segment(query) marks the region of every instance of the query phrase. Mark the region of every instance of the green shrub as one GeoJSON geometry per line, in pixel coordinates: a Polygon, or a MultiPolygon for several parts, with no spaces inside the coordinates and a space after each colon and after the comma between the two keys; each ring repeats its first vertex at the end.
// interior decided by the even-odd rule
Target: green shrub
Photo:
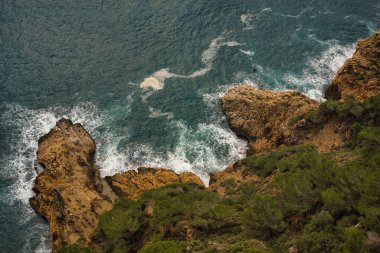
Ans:
{"type": "Polygon", "coordinates": [[[332,231],[334,226],[334,219],[330,214],[330,213],[326,211],[322,211],[312,216],[310,222],[306,225],[305,226],[304,231],[308,233],[314,232],[325,231],[332,231]]]}
{"type": "Polygon", "coordinates": [[[289,123],[291,126],[296,124],[296,123],[304,118],[304,115],[295,115],[297,116],[292,116],[294,117],[290,118],[289,123]]]}
{"type": "Polygon", "coordinates": [[[362,114],[364,110],[363,108],[356,100],[353,96],[347,96],[343,104],[340,104],[337,109],[338,113],[345,116],[351,116],[360,117],[362,114]]]}
{"type": "MultiPolygon", "coordinates": [[[[331,252],[333,249],[338,247],[340,243],[339,239],[335,234],[328,231],[321,231],[317,232],[313,232],[305,234],[303,234],[297,239],[296,244],[296,248],[300,251],[298,252],[307,253],[312,253],[331,252]]],[[[354,252],[356,251],[351,251],[354,252]]]]}
{"type": "Polygon", "coordinates": [[[321,192],[322,200],[323,198],[324,207],[330,210],[333,214],[338,215],[345,211],[347,209],[345,200],[344,199],[344,193],[339,190],[339,189],[335,187],[331,187],[321,192]]]}
{"type": "Polygon", "coordinates": [[[270,238],[276,235],[281,232],[285,228],[285,224],[283,220],[283,216],[282,209],[278,200],[275,196],[265,195],[263,196],[256,196],[252,202],[252,206],[246,208],[242,214],[242,221],[245,226],[250,229],[253,233],[262,238],[270,238]]]}
{"type": "Polygon", "coordinates": [[[232,188],[234,187],[236,183],[235,184],[235,180],[234,178],[230,178],[225,180],[221,183],[222,188],[223,187],[228,188],[232,188]]]}
{"type": "Polygon", "coordinates": [[[242,164],[253,170],[253,173],[263,177],[271,175],[276,168],[275,166],[277,162],[266,155],[260,155],[258,156],[252,156],[245,158],[242,160],[242,164]]]}
{"type": "Polygon", "coordinates": [[[363,104],[363,108],[364,106],[365,110],[367,110],[371,111],[372,115],[371,115],[372,117],[376,116],[380,114],[380,97],[379,95],[377,96],[373,96],[368,99],[365,100],[363,104]]]}
{"type": "Polygon", "coordinates": [[[357,102],[353,96],[348,96],[343,103],[336,100],[327,100],[319,105],[318,110],[311,111],[304,116],[300,115],[294,117],[289,120],[290,124],[293,125],[298,122],[303,116],[310,125],[319,125],[327,118],[335,117],[339,117],[348,118],[357,122],[369,126],[374,125],[380,121],[375,119],[380,116],[380,96],[374,96],[367,99],[363,102],[357,102]]]}
{"type": "Polygon", "coordinates": [[[122,199],[116,203],[113,209],[104,213],[99,216],[99,227],[104,234],[108,239],[116,239],[125,233],[133,233],[137,231],[140,227],[141,223],[142,211],[141,203],[125,199],[122,199]]]}
{"type": "Polygon", "coordinates": [[[310,171],[304,171],[299,170],[291,172],[280,174],[274,180],[274,185],[280,189],[281,200],[284,206],[284,212],[288,215],[298,212],[307,212],[313,208],[319,200],[320,196],[318,190],[314,186],[312,177],[310,171]]]}
{"type": "Polygon", "coordinates": [[[322,120],[321,114],[317,111],[319,110],[313,110],[307,113],[305,118],[308,123],[315,124],[320,124],[322,120]]]}
{"type": "Polygon", "coordinates": [[[361,198],[359,202],[359,212],[364,216],[362,219],[368,229],[371,229],[380,232],[380,222],[379,224],[380,216],[380,185],[379,181],[380,175],[380,170],[368,173],[364,185],[364,190],[361,198]]]}
{"type": "Polygon", "coordinates": [[[158,242],[150,243],[146,244],[143,248],[138,251],[138,253],[181,253],[185,252],[185,246],[176,242],[172,241],[160,241],[158,242]]]}
{"type": "Polygon", "coordinates": [[[314,167],[316,161],[314,160],[318,158],[318,153],[315,147],[311,145],[298,145],[300,146],[287,147],[264,155],[260,155],[250,156],[241,160],[243,165],[252,170],[256,174],[263,177],[268,176],[272,174],[277,170],[281,172],[285,172],[291,170],[299,169],[308,168],[314,167]]]}
{"type": "Polygon", "coordinates": [[[297,249],[301,252],[309,253],[330,252],[334,249],[340,248],[341,243],[344,237],[334,225],[335,221],[328,211],[321,211],[311,217],[310,221],[304,227],[302,235],[297,239],[295,244],[297,249]]]}
{"type": "Polygon", "coordinates": [[[269,253],[268,251],[260,249],[254,248],[247,248],[249,249],[245,249],[241,252],[244,253],[269,253]]]}
{"type": "Polygon", "coordinates": [[[202,188],[196,188],[183,185],[174,185],[153,191],[146,195],[145,198],[149,197],[154,199],[154,214],[150,223],[168,227],[173,226],[179,221],[184,220],[192,222],[195,225],[212,227],[217,228],[221,226],[231,218],[235,216],[235,209],[232,207],[222,203],[220,196],[215,192],[207,191],[202,188]]]}
{"type": "Polygon", "coordinates": [[[95,253],[97,252],[88,247],[84,247],[80,246],[77,244],[71,244],[62,247],[56,252],[59,253],[95,253]]]}
{"type": "Polygon", "coordinates": [[[336,100],[327,100],[321,104],[319,108],[319,113],[325,116],[327,116],[332,115],[336,113],[338,108],[340,104],[340,102],[336,100]]]}
{"type": "Polygon", "coordinates": [[[354,228],[349,228],[345,230],[346,240],[342,248],[342,253],[353,253],[351,252],[360,253],[368,253],[368,251],[365,247],[364,242],[365,236],[364,232],[358,229],[353,227],[354,228]]]}

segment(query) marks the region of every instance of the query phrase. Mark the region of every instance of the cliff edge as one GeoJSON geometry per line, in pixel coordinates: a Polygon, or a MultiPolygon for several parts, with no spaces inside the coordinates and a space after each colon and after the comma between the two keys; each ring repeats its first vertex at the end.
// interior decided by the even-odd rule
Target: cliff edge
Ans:
{"type": "Polygon", "coordinates": [[[365,99],[380,93],[380,29],[375,34],[368,38],[362,40],[358,42],[354,55],[344,63],[337,73],[330,86],[328,86],[325,92],[325,97],[328,99],[332,99],[336,100],[343,99],[350,95],[354,96],[357,100],[362,101],[365,99]]]}

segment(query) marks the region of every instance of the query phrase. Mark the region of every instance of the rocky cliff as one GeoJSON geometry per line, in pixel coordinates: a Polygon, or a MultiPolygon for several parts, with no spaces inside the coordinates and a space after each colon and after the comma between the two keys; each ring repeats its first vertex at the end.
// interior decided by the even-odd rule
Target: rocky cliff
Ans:
{"type": "Polygon", "coordinates": [[[370,37],[362,40],[357,44],[356,51],[352,57],[345,62],[336,75],[331,84],[327,89],[324,96],[329,99],[343,99],[352,94],[356,99],[361,101],[367,98],[380,93],[380,30],[370,37]]]}
{"type": "Polygon", "coordinates": [[[81,124],[74,124],[69,120],[61,119],[51,131],[40,139],[38,144],[37,161],[44,169],[42,173],[38,175],[33,189],[37,196],[30,199],[31,206],[49,222],[54,251],[62,245],[75,243],[88,244],[92,233],[98,224],[97,215],[112,208],[111,199],[102,194],[103,187],[101,181],[100,174],[98,169],[93,162],[96,146],[94,141],[81,124]]]}
{"type": "Polygon", "coordinates": [[[50,226],[50,232],[54,251],[64,245],[73,244],[87,245],[91,243],[91,237],[99,222],[98,215],[112,208],[114,200],[117,199],[117,195],[135,199],[144,191],[174,183],[185,182],[194,182],[202,185],[201,179],[190,173],[177,174],[171,171],[163,169],[158,170],[146,168],[142,168],[137,171],[130,171],[103,179],[100,176],[99,168],[94,163],[94,156],[96,148],[95,141],[81,124],[73,124],[70,120],[61,119],[49,133],[39,139],[37,157],[37,162],[45,169],[37,176],[33,190],[37,195],[29,200],[35,211],[43,216],[48,222],[50,226]]]}
{"type": "Polygon", "coordinates": [[[227,117],[230,126],[238,135],[248,139],[251,148],[254,153],[266,151],[282,145],[293,145],[301,141],[301,134],[293,127],[288,123],[293,116],[303,114],[318,107],[318,102],[311,99],[300,93],[288,91],[286,92],[280,92],[265,90],[260,90],[248,85],[238,85],[229,90],[221,99],[223,111],[227,117]]]}
{"type": "Polygon", "coordinates": [[[266,90],[260,90],[248,85],[238,85],[229,90],[221,99],[223,111],[227,117],[230,126],[238,135],[247,139],[251,148],[250,153],[258,153],[276,149],[283,146],[290,146],[298,144],[315,144],[322,153],[339,147],[346,134],[344,121],[338,121],[334,119],[330,119],[322,124],[310,124],[310,120],[313,114],[317,114],[319,103],[297,92],[289,91],[282,92],[266,90]]]}

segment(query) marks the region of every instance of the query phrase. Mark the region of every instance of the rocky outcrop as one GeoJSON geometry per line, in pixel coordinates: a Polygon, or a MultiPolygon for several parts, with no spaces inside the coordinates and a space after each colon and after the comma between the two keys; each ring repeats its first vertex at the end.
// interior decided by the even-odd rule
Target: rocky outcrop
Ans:
{"type": "Polygon", "coordinates": [[[95,141],[81,124],[73,124],[70,120],[61,119],[49,133],[39,139],[37,157],[37,162],[45,169],[36,177],[34,191],[37,195],[29,200],[35,211],[44,217],[50,225],[50,232],[54,251],[67,244],[74,244],[87,245],[91,244],[91,237],[99,222],[98,215],[112,208],[114,201],[120,196],[135,199],[148,190],[175,183],[195,183],[203,186],[202,181],[192,173],[177,174],[172,171],[164,169],[140,168],[136,171],[129,171],[102,179],[98,168],[94,163],[94,156],[96,148],[95,141]]]}
{"type": "Polygon", "coordinates": [[[34,191],[37,195],[29,200],[35,211],[45,217],[50,226],[50,230],[54,251],[63,245],[77,243],[85,245],[90,243],[92,233],[98,224],[97,215],[112,208],[112,204],[110,198],[102,194],[102,185],[99,171],[93,162],[96,147],[93,139],[81,124],[74,124],[69,120],[65,119],[61,119],[49,133],[39,139],[37,157],[37,162],[44,168],[43,172],[39,174],[35,181],[34,191]]]}
{"type": "MultiPolygon", "coordinates": [[[[304,143],[314,144],[323,152],[339,147],[348,134],[347,121],[331,118],[324,121],[322,125],[305,128],[305,119],[297,120],[297,117],[304,116],[319,107],[319,103],[297,92],[287,91],[282,92],[265,90],[260,90],[248,85],[238,85],[229,90],[221,99],[223,111],[227,117],[230,126],[238,135],[247,139],[252,152],[257,153],[275,149],[281,146],[287,146],[304,143]]],[[[360,101],[373,96],[380,94],[380,30],[372,36],[359,42],[355,53],[352,58],[348,59],[338,72],[325,94],[325,98],[339,100],[351,95],[360,101]]]]}
{"type": "Polygon", "coordinates": [[[325,97],[329,99],[333,99],[337,100],[342,99],[350,95],[354,96],[357,100],[362,101],[367,98],[376,95],[380,93],[380,29],[372,36],[360,41],[357,45],[356,51],[352,57],[345,62],[336,75],[331,84],[325,91],[325,97]]]}
{"type": "Polygon", "coordinates": [[[319,107],[319,103],[298,92],[288,91],[281,92],[266,90],[259,90],[249,85],[238,85],[229,90],[221,99],[223,111],[227,117],[230,126],[238,135],[248,139],[252,151],[256,153],[266,151],[284,145],[293,145],[302,142],[305,138],[305,133],[292,124],[290,124],[293,117],[304,114],[319,107]]]}
{"type": "Polygon", "coordinates": [[[108,176],[105,178],[113,190],[117,195],[122,197],[126,197],[130,199],[136,199],[144,192],[152,189],[161,187],[165,186],[169,184],[180,183],[193,183],[203,185],[202,181],[197,176],[193,174],[188,172],[177,174],[171,170],[163,169],[158,169],[141,167],[137,171],[129,171],[121,173],[118,173],[112,176],[108,176]]]}

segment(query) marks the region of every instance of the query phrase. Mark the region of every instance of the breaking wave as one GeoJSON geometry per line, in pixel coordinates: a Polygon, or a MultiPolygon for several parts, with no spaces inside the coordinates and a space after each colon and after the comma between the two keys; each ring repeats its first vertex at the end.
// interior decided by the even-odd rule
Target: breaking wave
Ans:
{"type": "MultiPolygon", "coordinates": [[[[231,130],[222,128],[219,124],[205,124],[207,123],[198,124],[195,129],[190,128],[180,121],[171,122],[175,127],[179,135],[176,146],[173,151],[165,152],[161,152],[155,149],[148,144],[133,146],[126,151],[125,156],[127,159],[125,162],[126,170],[135,169],[141,166],[156,167],[161,167],[170,169],[178,173],[186,171],[194,173],[199,176],[206,185],[208,185],[209,177],[209,173],[222,170],[231,162],[244,156],[246,151],[246,143],[235,135],[231,130]]],[[[111,173],[107,170],[106,174],[114,174],[115,170],[111,173]]]]}
{"type": "Polygon", "coordinates": [[[329,84],[340,67],[344,64],[345,60],[351,57],[355,51],[355,44],[343,45],[338,44],[338,42],[334,41],[328,41],[326,44],[328,45],[327,49],[321,53],[318,57],[309,59],[306,64],[306,68],[303,70],[301,75],[291,74],[286,74],[284,77],[285,82],[292,84],[299,88],[299,90],[304,91],[306,95],[314,99],[319,100],[323,99],[323,93],[324,87],[329,84]]]}

